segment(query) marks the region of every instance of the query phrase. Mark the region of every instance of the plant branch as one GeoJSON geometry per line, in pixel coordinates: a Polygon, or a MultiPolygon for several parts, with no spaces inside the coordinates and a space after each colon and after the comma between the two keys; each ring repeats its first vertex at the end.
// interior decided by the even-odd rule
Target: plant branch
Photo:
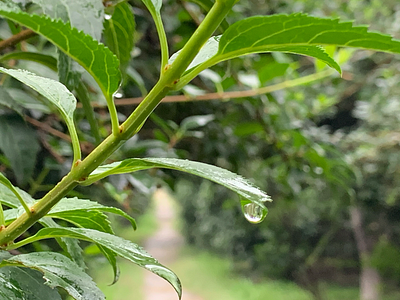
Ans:
{"type": "MultiPolygon", "coordinates": [[[[284,89],[298,86],[307,84],[319,80],[323,79],[330,76],[336,72],[331,69],[327,69],[327,70],[291,80],[284,81],[284,82],[268,86],[250,90],[242,91],[235,91],[218,93],[208,93],[201,95],[191,96],[193,95],[177,95],[167,96],[163,98],[162,103],[188,102],[191,101],[199,101],[218,100],[216,99],[224,100],[228,100],[234,98],[242,98],[255,96],[273,92],[284,89]]],[[[118,99],[115,102],[116,106],[120,106],[135,105],[139,104],[143,101],[144,97],[138,97],[134,98],[130,98],[118,99]]],[[[93,102],[92,105],[94,107],[105,107],[105,105],[100,103],[93,102]]]]}
{"type": "Polygon", "coordinates": [[[25,213],[20,216],[6,228],[0,232],[0,245],[4,248],[11,243],[40,219],[46,215],[54,205],[56,205],[65,195],[80,183],[85,181],[89,174],[94,170],[122,145],[124,141],[128,139],[139,130],[145,121],[154,109],[171,89],[204,44],[223,20],[234,4],[235,0],[217,0],[203,22],[189,40],[173,63],[161,76],[159,81],[136,109],[121,126],[118,127],[119,131],[115,133],[115,130],[82,161],[75,162],[70,172],[51,190],[40,200],[35,203],[31,208],[31,214],[25,213]]]}
{"type": "Polygon", "coordinates": [[[26,29],[14,35],[9,38],[2,41],[0,41],[0,51],[4,50],[6,48],[17,44],[22,41],[34,36],[37,34],[33,31],[29,29],[26,29]]]}

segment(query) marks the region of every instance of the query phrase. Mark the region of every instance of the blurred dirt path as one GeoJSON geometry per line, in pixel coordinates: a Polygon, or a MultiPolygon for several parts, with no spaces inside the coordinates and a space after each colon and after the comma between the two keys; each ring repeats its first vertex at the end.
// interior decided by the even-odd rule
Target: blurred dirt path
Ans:
{"type": "MultiPolygon", "coordinates": [[[[169,195],[162,189],[158,189],[155,193],[154,197],[155,203],[155,211],[158,222],[158,229],[155,234],[146,240],[144,247],[151,255],[159,260],[163,264],[167,266],[175,261],[178,257],[180,249],[183,244],[183,238],[174,228],[175,212],[173,206],[173,201],[169,195]]],[[[146,272],[144,280],[144,290],[145,300],[177,300],[178,296],[170,284],[164,280],[150,272],[146,272]]],[[[189,292],[184,289],[182,300],[203,300],[202,298],[189,292]]]]}

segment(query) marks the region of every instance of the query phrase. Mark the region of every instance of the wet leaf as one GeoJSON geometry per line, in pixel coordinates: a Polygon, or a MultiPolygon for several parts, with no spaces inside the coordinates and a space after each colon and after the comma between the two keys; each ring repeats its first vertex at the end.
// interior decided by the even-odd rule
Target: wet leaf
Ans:
{"type": "Polygon", "coordinates": [[[134,44],[134,39],[135,23],[133,14],[130,7],[128,3],[122,2],[115,6],[113,14],[111,19],[105,21],[105,26],[104,35],[105,43],[110,49],[119,58],[121,65],[126,67],[126,64],[130,61],[131,57],[131,52],[133,48],[134,44]]]}
{"type": "Polygon", "coordinates": [[[259,205],[264,208],[264,201],[272,201],[269,196],[247,180],[240,176],[227,170],[211,165],[203,163],[185,160],[169,158],[144,158],[142,159],[127,159],[123,161],[117,162],[97,168],[83,184],[89,184],[108,176],[114,174],[128,173],[153,168],[164,168],[178,170],[208,179],[224,186],[230,189],[246,199],[259,205]]]}
{"type": "Polygon", "coordinates": [[[4,17],[20,24],[42,35],[85,68],[94,78],[103,92],[107,97],[111,98],[114,92],[118,89],[121,76],[119,69],[119,62],[117,57],[107,48],[91,37],[83,32],[71,27],[69,23],[64,23],[59,20],[53,20],[46,16],[41,16],[25,13],[13,6],[0,2],[0,15],[4,17]]]}
{"type": "Polygon", "coordinates": [[[43,300],[45,299],[58,300],[62,299],[57,290],[52,288],[45,284],[45,281],[42,274],[38,271],[26,268],[14,267],[4,267],[0,269],[0,298],[5,300],[9,299],[16,300],[20,299],[27,300],[43,300]]]}
{"type": "MultiPolygon", "coordinates": [[[[68,258],[61,254],[52,252],[36,252],[38,253],[33,253],[17,255],[1,262],[0,267],[11,266],[17,266],[35,269],[43,273],[43,277],[46,281],[46,285],[52,288],[60,287],[67,291],[71,296],[78,300],[84,300],[88,299],[95,300],[103,300],[105,297],[93,281],[91,277],[84,272],[81,268],[68,258]]],[[[43,299],[54,299],[52,298],[40,298],[43,299]]]]}
{"type": "MultiPolygon", "coordinates": [[[[7,69],[0,67],[0,71],[11,76],[32,88],[47,99],[51,103],[56,106],[66,123],[71,136],[72,143],[75,156],[75,160],[80,158],[80,150],[79,141],[74,122],[74,113],[76,106],[76,100],[74,96],[63,84],[51,79],[38,76],[30,72],[23,70],[19,70],[7,69]]],[[[22,145],[16,144],[19,148],[22,145]]]]}
{"type": "Polygon", "coordinates": [[[321,60],[341,73],[340,66],[319,46],[328,45],[359,48],[394,53],[400,53],[400,41],[392,39],[389,35],[373,32],[369,32],[367,26],[354,26],[352,22],[340,22],[339,20],[314,17],[297,13],[289,15],[282,15],[258,16],[246,18],[235,23],[226,30],[221,37],[212,37],[210,41],[219,39],[218,51],[215,50],[215,41],[211,44],[206,44],[195,59],[195,64],[190,65],[190,69],[197,65],[196,73],[222,61],[253,53],[276,52],[285,52],[310,56],[321,60]]]}
{"type": "Polygon", "coordinates": [[[14,249],[26,244],[34,242],[39,240],[58,237],[66,237],[84,240],[86,241],[93,242],[107,248],[122,257],[154,273],[168,281],[174,288],[181,298],[181,284],[177,276],[170,270],[159,263],[159,262],[137,245],[129,241],[117,236],[91,229],[77,228],[64,228],[45,228],[38,231],[35,235],[15,244],[9,248],[14,249]]]}

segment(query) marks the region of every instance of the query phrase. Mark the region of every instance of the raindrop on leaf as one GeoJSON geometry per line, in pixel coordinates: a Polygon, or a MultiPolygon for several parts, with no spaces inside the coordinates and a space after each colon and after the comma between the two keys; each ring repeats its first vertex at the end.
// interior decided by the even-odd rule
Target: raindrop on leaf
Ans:
{"type": "Polygon", "coordinates": [[[250,223],[256,224],[262,222],[265,218],[268,212],[267,209],[255,203],[244,201],[242,201],[242,210],[245,217],[250,223]]]}

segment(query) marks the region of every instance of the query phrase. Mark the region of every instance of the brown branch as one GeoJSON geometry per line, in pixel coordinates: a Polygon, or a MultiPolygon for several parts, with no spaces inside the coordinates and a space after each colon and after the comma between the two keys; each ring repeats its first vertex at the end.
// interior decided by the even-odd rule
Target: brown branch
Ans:
{"type": "Polygon", "coordinates": [[[2,41],[0,41],[0,51],[1,51],[10,46],[13,46],[24,40],[25,40],[37,34],[33,31],[29,29],[26,29],[14,35],[9,38],[2,41]]]}
{"type": "MultiPolygon", "coordinates": [[[[333,74],[335,72],[329,68],[328,70],[316,73],[299,78],[268,86],[256,89],[249,90],[243,91],[237,91],[218,93],[209,93],[201,95],[196,96],[188,95],[181,95],[165,96],[161,103],[183,102],[215,100],[219,99],[224,100],[228,100],[234,98],[239,98],[250,97],[270,93],[275,91],[310,83],[327,77],[333,74]]],[[[116,99],[114,103],[118,106],[137,105],[145,98],[141,97],[132,98],[116,99]]],[[[106,107],[106,104],[93,102],[92,105],[94,107],[106,107]]],[[[80,103],[78,103],[78,107],[82,107],[80,103]]]]}
{"type": "MultiPolygon", "coordinates": [[[[52,135],[60,138],[68,142],[72,142],[70,136],[53,128],[49,125],[45,123],[39,121],[35,119],[28,116],[25,116],[25,120],[36,127],[52,135]]],[[[81,148],[84,153],[89,153],[93,150],[94,146],[91,143],[87,142],[81,142],[81,148]]]]}
{"type": "Polygon", "coordinates": [[[25,116],[25,120],[35,126],[43,130],[44,131],[49,133],[64,140],[68,142],[71,142],[71,140],[70,136],[53,128],[49,125],[45,123],[43,123],[35,119],[28,116],[25,116]]]}

